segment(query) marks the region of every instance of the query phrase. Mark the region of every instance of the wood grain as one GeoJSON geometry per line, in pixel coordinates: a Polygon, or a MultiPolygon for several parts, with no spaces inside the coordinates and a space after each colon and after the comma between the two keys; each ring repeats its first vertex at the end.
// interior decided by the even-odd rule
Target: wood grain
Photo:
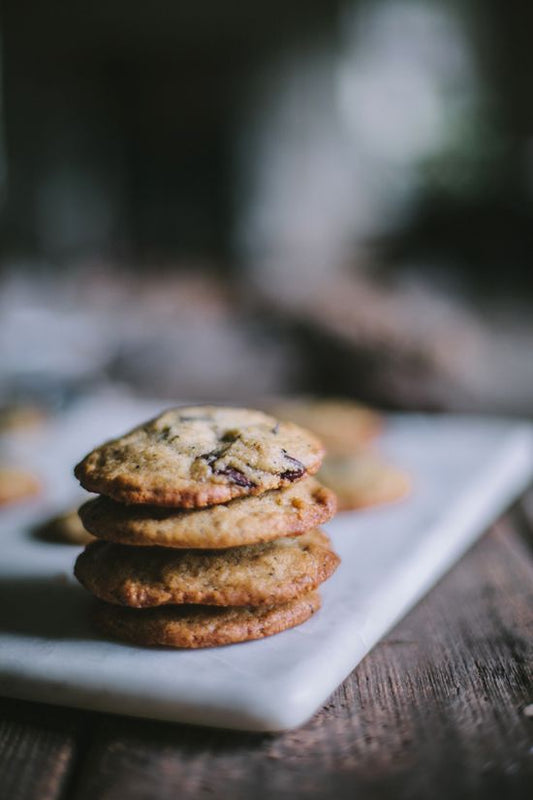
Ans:
{"type": "Polygon", "coordinates": [[[533,563],[530,520],[522,507],[499,523],[396,629],[372,651],[306,727],[282,735],[261,735],[214,730],[77,712],[67,720],[45,725],[38,716],[22,719],[13,711],[0,730],[0,781],[5,776],[10,754],[15,758],[10,786],[17,787],[17,774],[25,788],[1,797],[124,800],[217,798],[237,800],[271,798],[419,798],[526,798],[533,788],[533,721],[523,711],[533,701],[531,657],[533,563]],[[76,718],[76,744],[71,721],[76,718]]]}
{"type": "Polygon", "coordinates": [[[234,798],[354,797],[398,797],[523,796],[531,773],[531,722],[522,712],[530,697],[531,676],[526,663],[526,633],[530,620],[530,591],[533,569],[525,547],[509,523],[502,523],[462,562],[400,626],[366,658],[314,719],[301,730],[277,736],[261,736],[108,718],[102,721],[94,737],[93,749],[79,777],[77,800],[101,796],[107,800],[119,799],[127,782],[130,799],[149,798],[155,784],[159,798],[229,797],[234,798]]]}
{"type": "Polygon", "coordinates": [[[0,799],[9,800],[51,800],[60,796],[65,790],[75,765],[76,742],[80,742],[83,735],[84,721],[78,712],[44,705],[0,698],[0,799]]]}

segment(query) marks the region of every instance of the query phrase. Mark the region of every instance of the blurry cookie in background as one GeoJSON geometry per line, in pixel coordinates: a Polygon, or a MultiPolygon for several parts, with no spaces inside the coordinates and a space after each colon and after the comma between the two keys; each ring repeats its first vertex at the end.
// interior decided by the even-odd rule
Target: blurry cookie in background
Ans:
{"type": "Polygon", "coordinates": [[[384,419],[380,413],[362,404],[350,399],[308,398],[282,400],[272,405],[272,413],[285,420],[295,422],[315,433],[326,447],[326,455],[318,475],[320,481],[337,495],[338,510],[352,510],[389,503],[402,499],[409,493],[411,485],[410,477],[400,469],[384,461],[373,449],[384,427],[384,419]]]}
{"type": "Polygon", "coordinates": [[[310,397],[284,400],[274,403],[270,410],[274,416],[283,420],[291,421],[308,429],[317,435],[324,445],[328,454],[341,456],[350,455],[369,444],[381,433],[383,425],[381,414],[353,400],[340,398],[324,399],[310,397]]]}
{"type": "Polygon", "coordinates": [[[7,467],[0,467],[0,506],[2,506],[21,501],[39,494],[41,490],[41,484],[37,477],[31,473],[22,469],[7,467]]]}
{"type": "Polygon", "coordinates": [[[45,541],[60,544],[85,545],[97,540],[94,536],[84,529],[78,514],[77,505],[48,519],[34,530],[34,536],[39,539],[45,541]]]}
{"type": "Polygon", "coordinates": [[[371,452],[363,452],[349,456],[326,456],[319,473],[320,480],[337,495],[338,511],[359,509],[394,502],[404,498],[410,493],[411,483],[409,475],[400,469],[382,460],[380,456],[371,452]]]}
{"type": "Polygon", "coordinates": [[[44,410],[35,405],[7,404],[0,406],[0,434],[15,432],[24,432],[28,430],[33,430],[40,427],[46,420],[46,414],[44,410]]]}

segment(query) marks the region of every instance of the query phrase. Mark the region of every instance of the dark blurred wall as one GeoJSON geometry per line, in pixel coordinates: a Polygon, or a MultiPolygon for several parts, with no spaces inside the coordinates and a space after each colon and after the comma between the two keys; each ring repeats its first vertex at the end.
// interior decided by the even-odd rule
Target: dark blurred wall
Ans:
{"type": "Polygon", "coordinates": [[[467,8],[466,27],[481,74],[486,125],[467,145],[471,153],[470,160],[450,160],[445,166],[448,171],[456,174],[454,182],[444,187],[437,182],[427,186],[421,194],[413,224],[383,244],[382,259],[392,267],[406,260],[434,261],[460,273],[476,297],[504,294],[512,298],[523,298],[522,291],[533,296],[533,5],[525,0],[488,0],[455,4],[467,8]]]}
{"type": "MultiPolygon", "coordinates": [[[[134,260],[141,255],[206,255],[225,264],[235,259],[235,230],[262,192],[242,193],[250,163],[238,157],[246,106],[261,106],[264,66],[288,63],[287,74],[279,73],[273,86],[282,88],[291,82],[291,54],[325,54],[333,63],[342,49],[348,11],[357,21],[377,18],[385,30],[389,13],[392,26],[401,14],[450,14],[468,48],[477,73],[475,105],[482,113],[458,135],[459,145],[419,169],[414,179],[417,189],[403,222],[372,236],[363,226],[350,228],[350,216],[357,223],[358,209],[336,199],[346,219],[345,240],[365,239],[384,265],[412,263],[445,264],[479,289],[494,289],[507,282],[512,291],[530,285],[533,244],[533,100],[531,94],[533,5],[515,0],[473,0],[419,3],[400,0],[342,3],[330,0],[240,3],[235,0],[185,3],[156,0],[150,4],[112,0],[87,3],[29,0],[4,0],[2,15],[4,137],[7,163],[7,189],[2,218],[2,251],[62,260],[97,255],[114,255],[134,260]]],[[[284,131],[278,126],[270,149],[284,154],[284,131]]],[[[335,219],[334,204],[329,202],[327,180],[314,180],[324,187],[324,205],[335,219]]],[[[297,192],[287,201],[289,217],[300,205],[297,192]]],[[[299,91],[296,85],[293,114],[299,114],[299,91]]],[[[313,220],[306,221],[309,235],[317,229],[313,220]]],[[[329,150],[339,153],[333,138],[329,150]]]]}
{"type": "Polygon", "coordinates": [[[302,36],[334,15],[336,3],[303,1],[242,4],[235,0],[180,3],[158,0],[149,4],[111,0],[82,3],[53,0],[5,0],[2,13],[5,130],[8,167],[7,204],[3,214],[4,248],[68,257],[112,251],[135,256],[144,250],[175,254],[228,255],[232,209],[232,136],[243,83],[265,53],[294,36],[302,36]]]}

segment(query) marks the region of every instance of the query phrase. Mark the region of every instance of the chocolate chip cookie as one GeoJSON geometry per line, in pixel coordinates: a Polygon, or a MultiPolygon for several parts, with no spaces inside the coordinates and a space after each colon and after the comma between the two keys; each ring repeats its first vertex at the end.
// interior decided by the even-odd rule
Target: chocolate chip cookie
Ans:
{"type": "Polygon", "coordinates": [[[306,478],[284,489],[272,490],[261,495],[235,499],[228,503],[195,510],[173,509],[154,506],[133,505],[127,506],[102,496],[88,501],[78,511],[86,529],[100,538],[129,545],[157,545],[169,548],[223,548],[269,541],[282,536],[297,535],[323,524],[333,516],[336,510],[336,498],[332,491],[322,486],[313,478],[306,478]]]}
{"type": "Polygon", "coordinates": [[[295,539],[282,538],[270,543],[218,550],[170,550],[158,547],[139,548],[105,542],[97,542],[89,545],[76,561],[75,576],[95,596],[110,603],[140,608],[170,604],[199,604],[223,606],[247,606],[274,605],[285,602],[314,589],[331,576],[339,563],[339,558],[329,547],[327,537],[319,531],[312,531],[295,539]]]}
{"type": "Polygon", "coordinates": [[[178,606],[165,606],[149,609],[135,609],[112,605],[99,601],[94,611],[94,622],[99,629],[108,636],[139,645],[152,646],[165,646],[183,648],[197,648],[224,645],[267,637],[303,623],[320,608],[320,597],[315,591],[279,605],[256,607],[221,607],[188,605],[178,606]]]}
{"type": "Polygon", "coordinates": [[[196,508],[229,501],[237,497],[260,494],[270,490],[287,486],[318,471],[323,455],[323,447],[316,437],[292,423],[283,423],[264,413],[247,409],[207,406],[194,406],[171,409],[126,434],[95,449],[75,467],[75,474],[85,489],[106,495],[120,502],[196,508]]]}

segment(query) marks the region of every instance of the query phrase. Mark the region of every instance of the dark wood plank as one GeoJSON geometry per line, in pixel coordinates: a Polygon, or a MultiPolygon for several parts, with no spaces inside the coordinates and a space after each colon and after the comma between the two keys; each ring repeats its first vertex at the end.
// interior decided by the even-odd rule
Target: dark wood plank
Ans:
{"type": "Polygon", "coordinates": [[[531,673],[527,643],[531,638],[531,594],[533,562],[516,524],[505,520],[495,527],[399,626],[364,660],[311,722],[298,731],[277,735],[256,735],[100,716],[89,751],[71,784],[74,800],[124,800],[191,798],[301,798],[454,798],[469,797],[526,798],[533,788],[533,722],[523,711],[531,700],[531,673]]]}
{"type": "Polygon", "coordinates": [[[70,778],[74,771],[77,742],[85,727],[84,722],[87,715],[42,704],[36,704],[0,698],[0,799],[5,800],[53,800],[65,796],[70,778]]]}

